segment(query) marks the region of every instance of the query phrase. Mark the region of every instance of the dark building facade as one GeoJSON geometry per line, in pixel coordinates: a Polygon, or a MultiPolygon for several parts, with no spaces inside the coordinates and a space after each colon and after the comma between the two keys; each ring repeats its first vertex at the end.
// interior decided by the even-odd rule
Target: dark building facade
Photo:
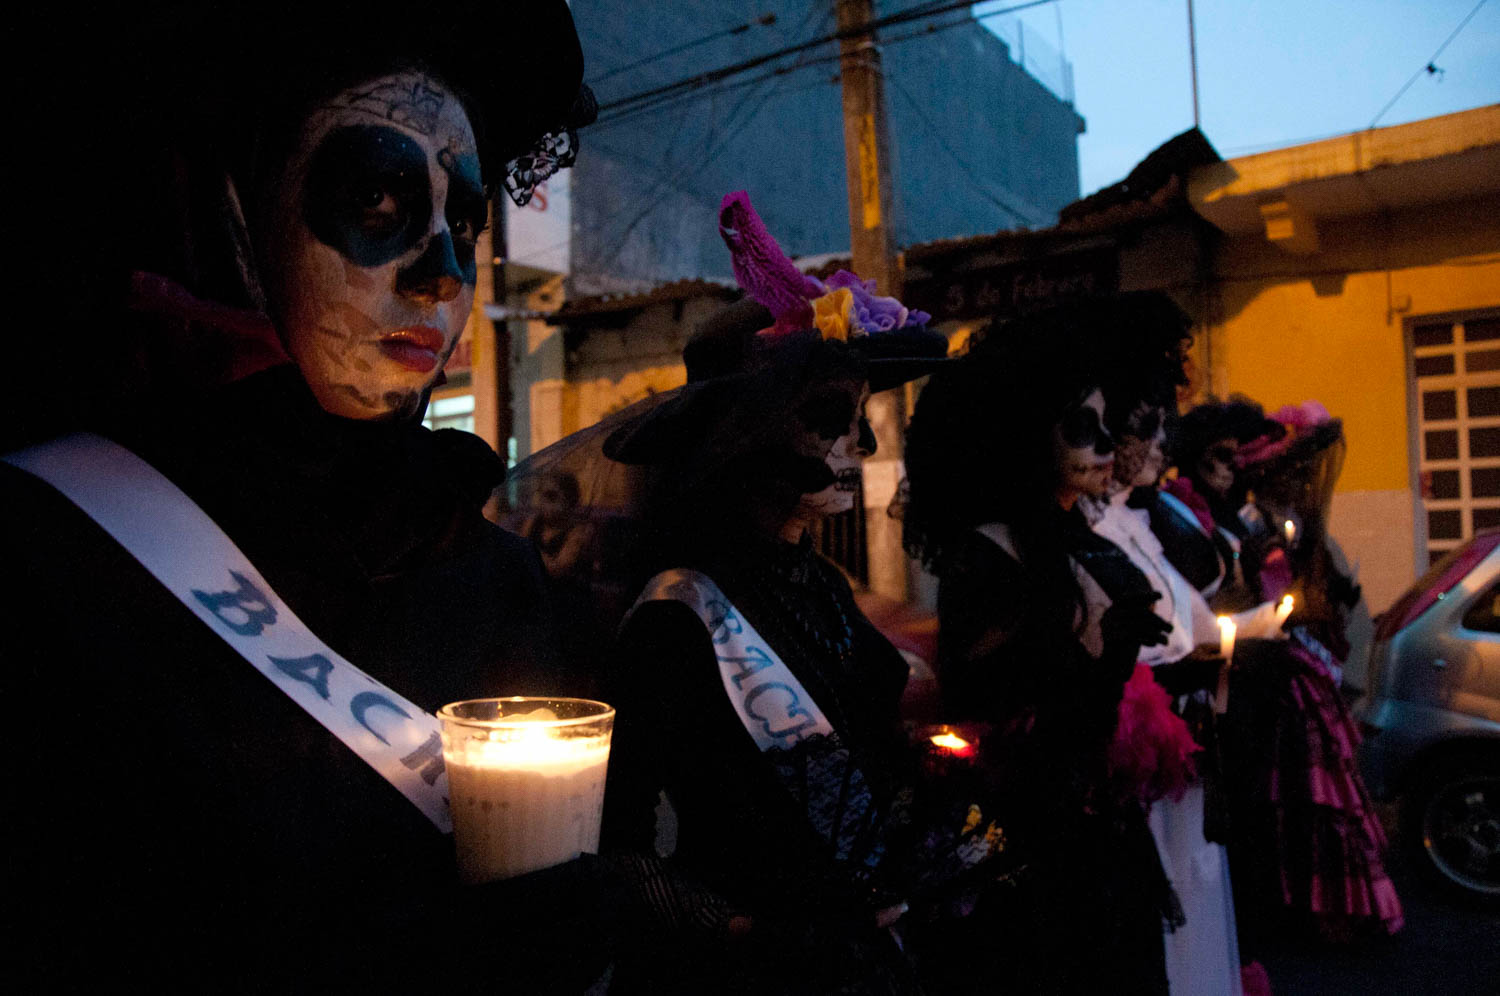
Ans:
{"type": "MultiPolygon", "coordinates": [[[[686,277],[729,277],[729,259],[716,233],[717,204],[724,193],[745,188],[771,230],[794,257],[848,252],[848,223],[837,44],[828,42],[659,102],[611,108],[623,99],[833,33],[834,1],[655,0],[649,4],[602,0],[575,0],[573,7],[602,112],[583,137],[586,150],[572,176],[571,296],[634,290],[686,277]],[[764,14],[775,15],[772,24],[755,23],[764,14]]],[[[1011,229],[1048,227],[1079,192],[1076,139],[1084,123],[1072,108],[1015,63],[1005,43],[961,11],[885,29],[880,35],[891,142],[896,243],[904,245],[1011,229]]],[[[877,17],[903,8],[886,2],[876,5],[877,17]]]]}

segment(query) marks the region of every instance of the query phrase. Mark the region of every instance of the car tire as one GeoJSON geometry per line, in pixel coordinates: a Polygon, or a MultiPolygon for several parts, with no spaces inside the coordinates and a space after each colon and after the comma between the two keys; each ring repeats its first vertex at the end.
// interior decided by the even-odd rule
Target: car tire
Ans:
{"type": "Polygon", "coordinates": [[[1485,908],[1500,909],[1500,762],[1493,758],[1459,754],[1438,761],[1417,774],[1402,809],[1403,841],[1411,864],[1450,898],[1463,900],[1485,908]]]}

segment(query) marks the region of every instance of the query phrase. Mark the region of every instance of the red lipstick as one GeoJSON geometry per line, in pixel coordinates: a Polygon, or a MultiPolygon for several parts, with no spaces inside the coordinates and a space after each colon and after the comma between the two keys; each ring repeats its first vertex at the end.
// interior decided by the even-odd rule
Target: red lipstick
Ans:
{"type": "Polygon", "coordinates": [[[382,352],[397,364],[415,372],[428,373],[437,366],[439,355],[445,344],[446,338],[442,331],[432,326],[413,326],[382,334],[379,343],[382,352]]]}

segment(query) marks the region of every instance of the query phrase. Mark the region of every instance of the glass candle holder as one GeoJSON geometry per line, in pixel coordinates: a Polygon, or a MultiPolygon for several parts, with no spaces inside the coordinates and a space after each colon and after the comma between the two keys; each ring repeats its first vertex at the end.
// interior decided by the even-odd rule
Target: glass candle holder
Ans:
{"type": "Polygon", "coordinates": [[[437,714],[442,726],[443,753],[448,776],[454,838],[460,879],[471,884],[506,878],[557,865],[598,848],[608,758],[615,710],[598,701],[562,698],[512,697],[461,701],[444,706],[437,714]]]}

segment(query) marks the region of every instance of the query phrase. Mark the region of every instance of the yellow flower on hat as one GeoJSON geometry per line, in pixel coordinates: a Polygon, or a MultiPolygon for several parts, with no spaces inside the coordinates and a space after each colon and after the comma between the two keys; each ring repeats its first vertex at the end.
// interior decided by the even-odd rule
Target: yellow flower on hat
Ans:
{"type": "Polygon", "coordinates": [[[814,312],[814,326],[822,333],[822,338],[847,341],[852,319],[853,294],[848,288],[841,288],[815,299],[811,302],[814,312]]]}

